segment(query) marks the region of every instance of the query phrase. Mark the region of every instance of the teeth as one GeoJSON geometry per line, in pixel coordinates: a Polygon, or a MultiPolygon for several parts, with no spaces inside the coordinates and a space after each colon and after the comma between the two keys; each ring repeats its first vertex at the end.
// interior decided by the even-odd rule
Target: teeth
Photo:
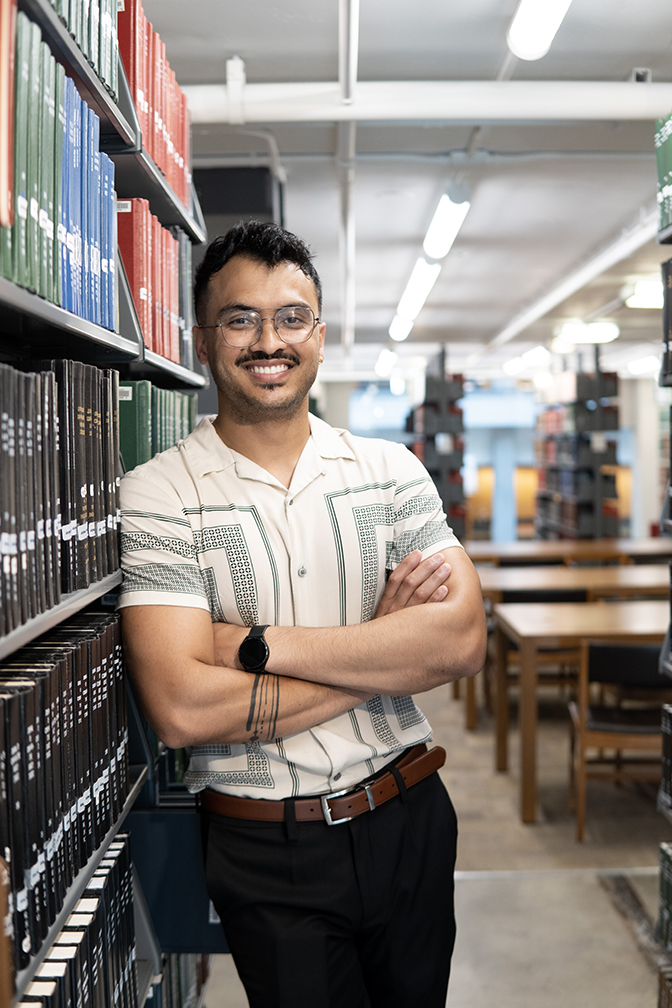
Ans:
{"type": "Polygon", "coordinates": [[[270,364],[266,365],[261,364],[252,366],[248,369],[251,373],[268,375],[286,371],[289,365],[283,364],[270,364]]]}

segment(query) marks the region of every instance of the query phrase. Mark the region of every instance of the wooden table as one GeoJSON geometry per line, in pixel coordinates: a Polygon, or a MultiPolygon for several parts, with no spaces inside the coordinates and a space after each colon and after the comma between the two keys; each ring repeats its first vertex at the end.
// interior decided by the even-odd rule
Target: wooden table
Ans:
{"type": "Polygon", "coordinates": [[[539,648],[579,647],[582,640],[594,640],[630,643],[662,643],[670,622],[670,601],[634,601],[569,603],[498,603],[494,605],[496,660],[496,770],[507,770],[506,663],[506,639],[514,642],[520,652],[519,701],[520,745],[520,789],[522,822],[530,823],[536,820],[537,653],[539,648]]]}
{"type": "Polygon", "coordinates": [[[664,536],[641,539],[559,540],[523,540],[499,543],[482,540],[470,540],[463,543],[467,553],[474,563],[487,562],[498,564],[503,560],[511,562],[523,562],[557,560],[567,564],[580,560],[589,560],[596,562],[607,560],[617,560],[624,564],[635,558],[663,559],[672,557],[672,537],[664,536]]]}
{"type": "Polygon", "coordinates": [[[625,565],[596,567],[573,566],[507,567],[478,568],[478,572],[484,597],[501,603],[503,593],[525,591],[586,590],[588,602],[606,596],[648,595],[654,597],[668,597],[670,592],[670,570],[668,564],[625,565]]]}

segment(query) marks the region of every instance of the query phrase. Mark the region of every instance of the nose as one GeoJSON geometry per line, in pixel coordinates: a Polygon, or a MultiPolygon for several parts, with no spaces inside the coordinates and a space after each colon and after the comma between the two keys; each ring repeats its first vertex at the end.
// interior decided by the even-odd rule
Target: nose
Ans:
{"type": "Polygon", "coordinates": [[[268,353],[273,352],[268,349],[271,345],[275,351],[280,346],[285,346],[284,341],[279,337],[274,324],[275,314],[271,314],[266,316],[261,316],[261,323],[258,332],[258,339],[251,349],[257,350],[261,349],[268,353]]]}

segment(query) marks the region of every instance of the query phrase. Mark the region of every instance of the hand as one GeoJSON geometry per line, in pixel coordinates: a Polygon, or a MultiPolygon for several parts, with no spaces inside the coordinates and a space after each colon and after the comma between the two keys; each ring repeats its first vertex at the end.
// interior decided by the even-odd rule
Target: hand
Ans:
{"type": "Polygon", "coordinates": [[[406,556],[390,575],[374,616],[375,618],[413,606],[427,603],[444,601],[448,594],[448,588],[445,583],[450,576],[451,568],[440,551],[421,561],[421,551],[415,550],[406,556]]]}

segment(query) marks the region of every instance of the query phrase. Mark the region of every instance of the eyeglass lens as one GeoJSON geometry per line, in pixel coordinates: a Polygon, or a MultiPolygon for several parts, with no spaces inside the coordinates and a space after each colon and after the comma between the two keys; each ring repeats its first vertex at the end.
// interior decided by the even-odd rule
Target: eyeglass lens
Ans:
{"type": "MultiPolygon", "coordinates": [[[[230,345],[241,348],[253,345],[260,338],[263,322],[260,312],[255,310],[237,310],[229,312],[222,320],[219,327],[226,342],[230,345]]],[[[292,306],[279,309],[273,317],[274,328],[282,340],[287,343],[300,343],[306,341],[312,333],[317,321],[311,309],[303,306],[292,306]]]]}

